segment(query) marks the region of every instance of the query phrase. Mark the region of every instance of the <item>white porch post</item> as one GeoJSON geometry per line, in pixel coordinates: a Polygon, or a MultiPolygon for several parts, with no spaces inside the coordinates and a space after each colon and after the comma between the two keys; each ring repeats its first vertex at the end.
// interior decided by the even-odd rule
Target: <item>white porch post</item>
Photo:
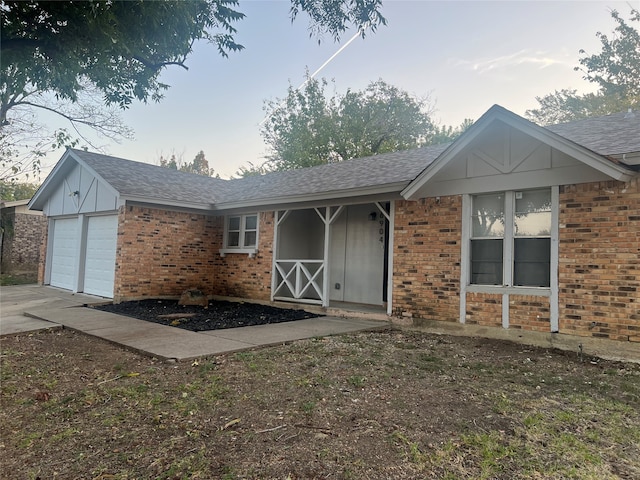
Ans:
{"type": "Polygon", "coordinates": [[[390,203],[390,211],[387,218],[389,227],[388,240],[387,277],[387,315],[391,316],[393,312],[393,282],[394,264],[393,260],[394,254],[394,231],[395,225],[394,221],[395,217],[395,201],[391,200],[390,203]]]}
{"type": "Polygon", "coordinates": [[[325,215],[323,219],[324,225],[324,248],[323,259],[324,263],[323,280],[323,294],[322,307],[329,307],[329,299],[330,291],[329,287],[330,275],[329,261],[330,249],[330,220],[331,222],[330,213],[330,207],[326,206],[325,209],[325,215]]]}

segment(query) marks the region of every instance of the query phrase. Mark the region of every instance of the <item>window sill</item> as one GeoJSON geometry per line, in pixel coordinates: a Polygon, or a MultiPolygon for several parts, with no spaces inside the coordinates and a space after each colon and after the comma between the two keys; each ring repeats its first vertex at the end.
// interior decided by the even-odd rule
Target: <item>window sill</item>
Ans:
{"type": "Polygon", "coordinates": [[[485,293],[502,294],[506,293],[518,295],[551,297],[551,291],[550,287],[536,287],[514,286],[472,285],[466,285],[466,293],[485,293]]]}
{"type": "Polygon", "coordinates": [[[228,254],[245,254],[249,256],[249,258],[253,258],[257,252],[257,248],[223,248],[219,250],[219,252],[221,257],[225,257],[228,254]]]}

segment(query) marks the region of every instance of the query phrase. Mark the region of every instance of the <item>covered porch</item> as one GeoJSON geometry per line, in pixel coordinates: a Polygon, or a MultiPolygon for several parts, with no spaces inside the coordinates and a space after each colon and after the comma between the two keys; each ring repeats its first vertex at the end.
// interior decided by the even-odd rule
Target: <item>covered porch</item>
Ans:
{"type": "Polygon", "coordinates": [[[392,239],[389,233],[392,229],[392,202],[372,202],[367,203],[275,211],[274,255],[272,279],[272,300],[312,304],[328,307],[333,306],[360,308],[364,306],[384,312],[390,296],[390,243],[392,239]]]}

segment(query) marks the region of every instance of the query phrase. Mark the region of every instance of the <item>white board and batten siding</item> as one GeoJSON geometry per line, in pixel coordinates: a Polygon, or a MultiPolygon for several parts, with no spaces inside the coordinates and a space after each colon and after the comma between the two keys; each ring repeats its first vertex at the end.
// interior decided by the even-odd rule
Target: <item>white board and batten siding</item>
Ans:
{"type": "Polygon", "coordinates": [[[113,298],[118,221],[117,210],[119,198],[117,191],[80,164],[75,164],[66,174],[49,197],[43,210],[50,220],[46,265],[45,283],[61,288],[109,298],[113,298]]]}

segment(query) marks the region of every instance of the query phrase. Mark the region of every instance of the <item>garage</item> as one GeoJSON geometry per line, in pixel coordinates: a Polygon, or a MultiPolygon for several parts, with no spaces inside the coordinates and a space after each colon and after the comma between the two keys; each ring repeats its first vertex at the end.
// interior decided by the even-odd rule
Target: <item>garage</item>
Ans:
{"type": "Polygon", "coordinates": [[[117,215],[104,216],[87,217],[87,226],[84,268],[84,293],[113,298],[114,279],[117,233],[117,215]]]}
{"type": "MultiPolygon", "coordinates": [[[[117,233],[118,229],[119,193],[111,184],[107,182],[72,150],[68,150],[30,202],[29,208],[42,211],[49,218],[48,229],[49,233],[45,247],[45,265],[43,283],[64,289],[110,298],[114,296],[117,233]]],[[[100,164],[105,160],[103,156],[98,156],[100,164]]]]}
{"type": "Polygon", "coordinates": [[[67,218],[65,219],[58,219],[53,221],[53,235],[51,252],[50,275],[50,285],[58,287],[73,290],[75,287],[75,282],[77,242],[77,230],[78,218],[67,218]]]}

